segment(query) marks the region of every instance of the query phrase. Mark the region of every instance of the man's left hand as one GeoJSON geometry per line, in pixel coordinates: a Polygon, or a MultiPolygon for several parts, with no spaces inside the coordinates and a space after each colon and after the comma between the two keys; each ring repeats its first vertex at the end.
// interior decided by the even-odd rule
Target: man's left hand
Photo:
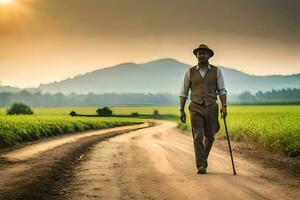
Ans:
{"type": "Polygon", "coordinates": [[[221,116],[221,120],[224,116],[225,119],[227,115],[227,107],[223,105],[222,106],[220,110],[221,116]]]}

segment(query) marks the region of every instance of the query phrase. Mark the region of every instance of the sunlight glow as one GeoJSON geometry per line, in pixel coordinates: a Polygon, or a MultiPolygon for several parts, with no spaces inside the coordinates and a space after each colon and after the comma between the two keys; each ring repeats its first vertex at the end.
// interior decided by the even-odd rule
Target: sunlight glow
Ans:
{"type": "Polygon", "coordinates": [[[29,22],[32,18],[32,14],[33,10],[31,4],[31,0],[0,0],[0,28],[1,30],[14,31],[16,32],[24,29],[21,27],[25,27],[27,22],[29,22]]]}
{"type": "Polygon", "coordinates": [[[12,3],[14,1],[12,0],[0,0],[0,4],[7,5],[12,3]]]}

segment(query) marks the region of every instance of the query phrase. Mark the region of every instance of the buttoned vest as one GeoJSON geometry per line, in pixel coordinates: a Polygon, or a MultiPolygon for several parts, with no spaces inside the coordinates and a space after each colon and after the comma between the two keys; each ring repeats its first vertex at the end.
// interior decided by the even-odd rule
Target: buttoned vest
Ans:
{"type": "Polygon", "coordinates": [[[206,106],[210,105],[216,102],[217,100],[217,91],[216,93],[217,87],[217,67],[213,65],[210,64],[211,68],[211,70],[207,69],[207,71],[204,77],[202,77],[200,73],[197,69],[197,65],[190,68],[190,83],[191,93],[190,98],[192,102],[200,104],[205,103],[206,106]]]}

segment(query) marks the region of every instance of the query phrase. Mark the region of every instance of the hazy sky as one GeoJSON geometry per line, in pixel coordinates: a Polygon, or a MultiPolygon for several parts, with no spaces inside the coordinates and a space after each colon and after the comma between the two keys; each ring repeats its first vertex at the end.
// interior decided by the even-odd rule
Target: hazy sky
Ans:
{"type": "Polygon", "coordinates": [[[10,0],[0,0],[0,76],[1,84],[22,87],[28,87],[37,86],[41,83],[56,81],[97,69],[110,66],[124,62],[132,62],[141,63],[161,58],[170,57],[192,65],[197,62],[191,51],[200,44],[205,43],[215,51],[215,56],[210,59],[210,63],[240,70],[247,73],[259,75],[300,73],[300,0],[160,0],[14,0],[10,3],[2,3],[10,0]]]}

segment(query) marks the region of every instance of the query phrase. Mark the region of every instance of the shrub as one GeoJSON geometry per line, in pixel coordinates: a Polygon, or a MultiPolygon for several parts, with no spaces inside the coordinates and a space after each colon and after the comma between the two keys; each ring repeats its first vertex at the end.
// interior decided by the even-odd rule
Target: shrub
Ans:
{"type": "Polygon", "coordinates": [[[69,115],[74,116],[78,115],[77,114],[75,111],[71,111],[69,114],[69,115]]]}
{"type": "Polygon", "coordinates": [[[160,115],[158,110],[154,110],[153,115],[152,113],[152,118],[156,118],[154,119],[159,118],[160,115]]]}
{"type": "Polygon", "coordinates": [[[12,104],[10,108],[7,110],[7,114],[10,115],[17,114],[15,115],[24,114],[30,115],[34,113],[33,112],[29,106],[25,104],[21,103],[16,103],[12,104]]]}
{"type": "Polygon", "coordinates": [[[112,116],[112,111],[109,107],[105,106],[105,107],[97,109],[96,111],[99,116],[112,116]]]}
{"type": "Polygon", "coordinates": [[[133,117],[139,117],[140,116],[138,112],[132,112],[130,116],[133,117]]]}

